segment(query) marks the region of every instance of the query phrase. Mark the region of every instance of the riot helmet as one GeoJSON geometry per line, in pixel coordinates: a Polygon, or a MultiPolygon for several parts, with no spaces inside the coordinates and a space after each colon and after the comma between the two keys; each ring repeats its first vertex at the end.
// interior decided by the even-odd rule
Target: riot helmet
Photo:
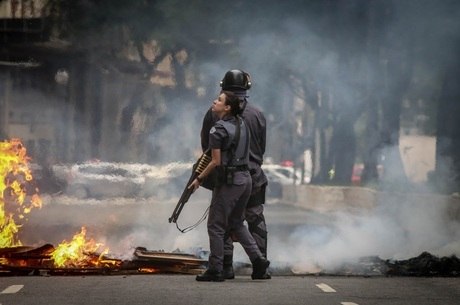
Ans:
{"type": "Polygon", "coordinates": [[[250,89],[251,85],[251,82],[249,74],[241,70],[231,70],[227,72],[226,73],[220,84],[223,90],[233,90],[237,89],[242,90],[246,90],[250,89]]]}

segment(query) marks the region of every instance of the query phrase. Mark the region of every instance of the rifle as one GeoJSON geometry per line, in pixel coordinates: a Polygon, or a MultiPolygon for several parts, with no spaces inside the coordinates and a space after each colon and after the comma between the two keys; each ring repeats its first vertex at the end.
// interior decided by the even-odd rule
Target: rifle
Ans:
{"type": "Polygon", "coordinates": [[[186,202],[187,202],[194,191],[193,189],[189,189],[188,187],[198,175],[202,173],[203,171],[211,161],[210,151],[209,149],[204,152],[193,166],[192,169],[192,173],[187,183],[177,204],[169,220],[169,224],[170,222],[176,223],[179,216],[186,202]]]}

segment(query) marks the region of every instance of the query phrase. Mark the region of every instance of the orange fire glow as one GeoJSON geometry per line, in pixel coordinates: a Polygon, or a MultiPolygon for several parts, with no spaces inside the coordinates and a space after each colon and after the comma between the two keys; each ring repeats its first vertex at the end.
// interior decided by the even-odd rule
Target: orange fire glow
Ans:
{"type": "MultiPolygon", "coordinates": [[[[30,158],[26,155],[26,149],[18,138],[13,140],[0,142],[0,248],[9,248],[23,246],[18,236],[19,230],[27,219],[26,215],[30,213],[33,208],[42,208],[42,202],[38,194],[38,188],[31,189],[33,177],[28,163],[30,158]]],[[[100,243],[96,243],[93,239],[86,240],[86,228],[82,227],[81,232],[74,235],[70,242],[64,241],[55,248],[51,253],[50,258],[54,266],[67,268],[100,267],[113,266],[119,264],[119,260],[109,259],[103,256],[108,253],[108,249],[97,252],[104,246],[100,243]]],[[[20,260],[15,260],[15,265],[22,265],[27,263],[20,260]]],[[[4,258],[0,264],[7,262],[4,258]]]]}
{"type": "Polygon", "coordinates": [[[93,239],[86,240],[86,228],[82,226],[81,232],[74,235],[72,241],[68,242],[64,241],[56,247],[56,248],[51,254],[55,267],[95,267],[103,265],[108,261],[103,258],[103,255],[107,254],[109,249],[107,248],[102,251],[99,256],[95,258],[94,253],[97,253],[104,245],[100,243],[96,243],[93,239]]]}
{"type": "Polygon", "coordinates": [[[18,138],[13,140],[0,142],[0,248],[7,247],[21,246],[22,244],[17,235],[19,229],[26,220],[26,215],[34,208],[41,208],[42,203],[38,193],[38,189],[34,189],[32,194],[26,190],[31,184],[33,178],[29,166],[29,157],[27,156],[26,149],[18,138]]]}

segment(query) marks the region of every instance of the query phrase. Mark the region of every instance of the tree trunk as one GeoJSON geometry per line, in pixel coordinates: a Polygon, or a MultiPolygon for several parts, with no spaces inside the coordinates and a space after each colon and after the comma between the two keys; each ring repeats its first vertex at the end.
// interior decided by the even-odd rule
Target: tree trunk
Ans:
{"type": "Polygon", "coordinates": [[[332,169],[333,164],[331,158],[331,138],[333,130],[329,116],[331,110],[330,107],[330,98],[329,94],[325,99],[323,92],[318,92],[318,106],[315,114],[315,131],[313,168],[314,168],[312,183],[317,184],[326,183],[330,181],[330,172],[332,169]]]}
{"type": "Polygon", "coordinates": [[[331,150],[333,154],[334,170],[333,183],[341,185],[346,185],[350,184],[355,160],[356,148],[356,144],[355,133],[353,127],[354,120],[350,118],[340,118],[334,127],[333,136],[331,140],[331,150]]]}
{"type": "Polygon", "coordinates": [[[374,95],[370,95],[367,99],[366,113],[367,115],[366,126],[367,126],[365,134],[366,144],[365,151],[363,155],[363,159],[364,167],[361,176],[360,185],[371,185],[377,183],[379,177],[377,168],[379,161],[379,132],[378,121],[379,121],[377,97],[374,95]]]}
{"type": "Polygon", "coordinates": [[[366,182],[371,181],[377,176],[375,167],[378,155],[382,157],[383,173],[381,177],[382,187],[387,187],[407,190],[407,179],[399,149],[399,141],[401,106],[404,96],[409,87],[412,76],[413,64],[413,51],[414,45],[406,24],[398,16],[392,2],[376,1],[370,7],[370,30],[368,36],[368,63],[371,67],[370,71],[378,71],[370,77],[369,86],[371,95],[368,101],[378,103],[369,105],[368,117],[369,123],[368,136],[370,141],[365,159],[366,163],[365,176],[366,182]],[[377,114],[374,109],[381,105],[382,117],[378,142],[375,142],[370,138],[376,136],[375,123],[372,121],[377,121],[377,114]],[[379,143],[379,148],[376,153],[376,143],[379,143]]]}
{"type": "Polygon", "coordinates": [[[435,176],[430,178],[435,185],[436,190],[445,193],[460,192],[460,125],[458,121],[458,115],[460,112],[460,88],[458,85],[458,81],[460,74],[460,63],[456,62],[455,68],[446,73],[442,92],[439,103],[437,129],[436,156],[435,176]]]}
{"type": "Polygon", "coordinates": [[[380,152],[379,150],[381,138],[380,127],[380,107],[382,104],[382,88],[383,80],[381,70],[379,54],[382,46],[384,22],[385,18],[385,5],[380,1],[373,1],[369,3],[368,18],[368,26],[367,39],[365,52],[365,63],[368,68],[367,82],[365,84],[364,98],[366,119],[365,140],[365,150],[363,154],[363,159],[364,167],[361,176],[360,185],[375,185],[378,181],[379,177],[378,170],[378,165],[380,161],[380,152]]]}

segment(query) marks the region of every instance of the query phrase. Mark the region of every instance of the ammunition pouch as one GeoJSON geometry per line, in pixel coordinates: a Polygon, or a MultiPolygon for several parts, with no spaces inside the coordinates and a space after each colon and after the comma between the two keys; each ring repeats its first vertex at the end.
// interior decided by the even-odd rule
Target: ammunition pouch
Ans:
{"type": "Polygon", "coordinates": [[[217,184],[218,182],[218,186],[227,185],[232,185],[234,181],[234,179],[235,167],[219,166],[214,170],[216,170],[218,179],[217,184]]]}

